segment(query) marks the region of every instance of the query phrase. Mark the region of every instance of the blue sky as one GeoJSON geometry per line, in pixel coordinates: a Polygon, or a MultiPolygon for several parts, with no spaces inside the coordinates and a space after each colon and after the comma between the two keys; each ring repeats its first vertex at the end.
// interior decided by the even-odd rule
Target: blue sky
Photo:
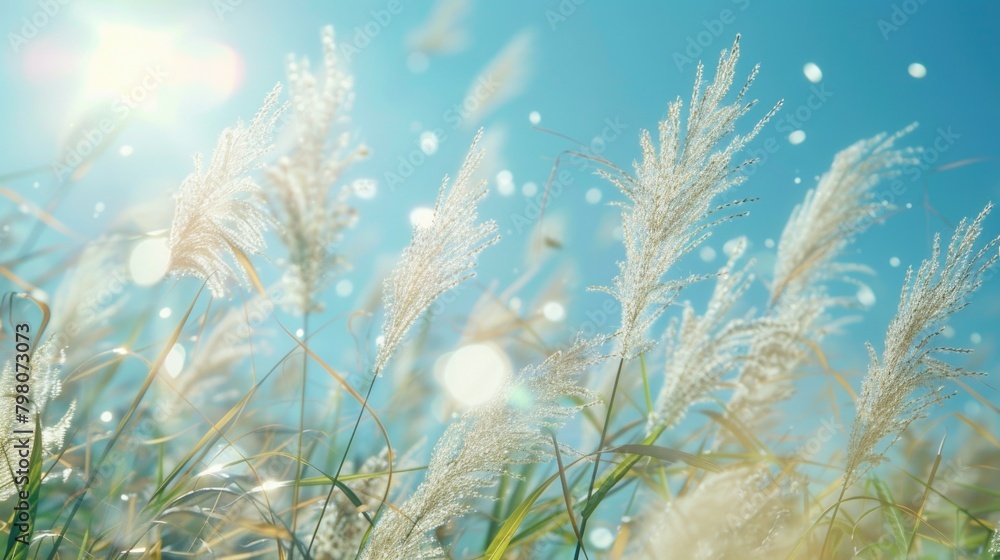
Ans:
{"type": "MultiPolygon", "coordinates": [[[[756,150],[771,138],[778,147],[734,196],[759,198],[748,217],[719,229],[708,244],[718,256],[708,263],[697,250],[676,274],[709,273],[723,264],[723,243],[740,233],[749,236],[751,254],[765,264],[787,215],[839,151],[859,139],[921,123],[902,143],[931,150],[935,158],[904,174],[905,192],[893,201],[902,211],[869,231],[844,257],[872,266],[877,275],[867,279],[877,300],[846,333],[829,341],[834,366],[858,373],[866,366],[865,339],[879,343],[894,310],[905,269],[929,254],[928,236],[1000,199],[1000,164],[996,139],[1000,5],[987,1],[952,3],[939,0],[811,2],[744,0],[673,2],[545,1],[475,2],[459,26],[465,35],[453,49],[414,55],[414,34],[431,20],[431,4],[409,0],[348,2],[183,1],[135,4],[78,0],[64,2],[10,2],[0,14],[0,29],[7,33],[0,93],[0,175],[40,166],[40,172],[4,180],[5,185],[44,205],[58,188],[50,168],[66,142],[114,105],[116,84],[149,83],[157,102],[141,103],[118,125],[106,151],[72,187],[54,214],[87,238],[116,227],[164,227],[163,201],[191,169],[191,154],[210,151],[219,132],[238,118],[250,118],[271,86],[284,79],[284,63],[289,52],[319,61],[319,29],[332,23],[355,78],[356,98],[349,125],[372,152],[347,178],[374,178],[379,194],[358,204],[362,220],[346,240],[355,290],[349,299],[332,298],[331,313],[359,307],[409,238],[412,209],[432,204],[443,174],[455,172],[479,125],[489,138],[491,191],[482,213],[498,222],[504,240],[483,255],[479,285],[509,284],[526,272],[524,252],[532,238],[516,226],[530,205],[531,182],[541,190],[557,155],[574,143],[533,129],[528,115],[537,111],[541,126],[587,143],[613,125],[615,137],[601,154],[626,169],[637,155],[639,129],[654,128],[672,99],[689,97],[697,58],[705,59],[709,77],[720,51],[742,34],[741,74],[759,62],[762,69],[750,94],[761,101],[752,119],[783,98],[784,109],[753,145],[756,150]],[[455,120],[455,105],[463,103],[481,71],[517,36],[524,47],[515,61],[510,95],[489,112],[455,120]],[[388,176],[421,147],[426,132],[439,131],[437,145],[393,191],[388,176]],[[517,190],[505,197],[494,176],[507,169],[517,190]],[[810,61],[822,69],[822,80],[814,85],[802,72],[810,61]],[[152,205],[146,223],[130,217],[140,204],[152,205]],[[791,128],[805,132],[805,141],[795,146],[787,140],[791,128]],[[916,79],[909,70],[914,62],[923,65],[927,75],[916,79]],[[938,166],[977,160],[940,172],[938,166]],[[924,210],[925,195],[940,216],[924,210]],[[146,80],[165,72],[164,83],[146,80]]],[[[545,211],[560,226],[561,266],[547,263],[541,278],[564,278],[573,297],[565,301],[567,325],[580,324],[605,296],[581,293],[584,287],[609,283],[622,249],[609,235],[618,214],[605,203],[621,198],[591,172],[568,165],[573,180],[545,211]],[[587,201],[592,188],[601,195],[597,205],[587,201]]],[[[1000,284],[989,282],[955,324],[954,345],[976,347],[978,367],[995,367],[1000,284]]],[[[1000,216],[992,217],[986,234],[1000,234],[1000,216]]],[[[460,296],[455,313],[468,308],[473,296],[460,296]]],[[[705,289],[696,287],[688,296],[697,301],[705,289]]]]}

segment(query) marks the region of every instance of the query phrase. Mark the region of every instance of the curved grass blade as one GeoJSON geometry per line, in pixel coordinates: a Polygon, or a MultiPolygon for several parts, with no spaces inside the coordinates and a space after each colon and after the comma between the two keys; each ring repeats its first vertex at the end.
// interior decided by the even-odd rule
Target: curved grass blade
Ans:
{"type": "Polygon", "coordinates": [[[78,511],[97,476],[101,466],[108,457],[118,440],[130,424],[140,404],[166,360],[167,356],[179,337],[207,283],[203,282],[181,320],[168,338],[167,342],[162,348],[155,361],[150,367],[146,378],[140,386],[134,399],[113,433],[109,438],[106,446],[95,464],[95,468],[77,497],[54,543],[52,550],[48,556],[48,560],[55,560],[58,550],[69,529],[73,519],[78,511]]]}
{"type": "MultiPolygon", "coordinates": [[[[582,542],[582,536],[573,509],[571,493],[565,475],[565,471],[556,437],[553,432],[551,436],[553,444],[554,453],[557,461],[558,471],[563,493],[567,514],[574,532],[574,535],[578,542],[582,542]]],[[[581,550],[585,558],[589,560],[589,556],[584,545],[581,550]]]]}
{"type": "Polygon", "coordinates": [[[892,539],[891,543],[898,557],[905,557],[910,542],[906,525],[887,484],[874,476],[870,481],[871,486],[875,489],[876,494],[883,505],[880,508],[883,520],[890,530],[889,535],[892,539]]]}
{"type": "Polygon", "coordinates": [[[907,555],[912,548],[918,534],[918,530],[920,526],[920,522],[930,493],[930,489],[933,485],[938,469],[942,460],[942,453],[947,435],[946,433],[940,444],[930,474],[926,483],[925,488],[916,516],[916,522],[909,540],[907,551],[907,555]]]}
{"type": "Polygon", "coordinates": [[[628,444],[609,449],[609,451],[613,452],[640,455],[657,459],[668,462],[675,462],[682,461],[693,467],[720,473],[722,469],[710,461],[697,456],[680,451],[660,446],[640,444],[628,444]]]}
{"type": "MultiPolygon", "coordinates": [[[[631,469],[642,457],[642,455],[636,454],[632,454],[612,470],[604,479],[591,498],[587,500],[586,505],[582,513],[582,518],[588,518],[608,493],[631,469]]],[[[648,436],[643,440],[642,444],[651,445],[665,429],[661,427],[648,436]]]]}
{"type": "Polygon", "coordinates": [[[758,453],[765,450],[765,446],[755,437],[749,432],[743,424],[725,415],[715,411],[709,410],[702,410],[701,413],[708,416],[721,426],[725,428],[750,452],[758,453]]]}
{"type": "Polygon", "coordinates": [[[502,560],[518,528],[530,512],[533,505],[544,492],[560,475],[556,473],[547,479],[518,506],[500,528],[483,557],[484,560],[502,560]]]}

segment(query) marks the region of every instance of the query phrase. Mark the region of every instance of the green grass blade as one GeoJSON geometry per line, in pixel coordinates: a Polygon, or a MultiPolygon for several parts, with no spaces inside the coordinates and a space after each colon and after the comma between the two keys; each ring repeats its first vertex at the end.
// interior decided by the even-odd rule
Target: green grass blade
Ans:
{"type": "Polygon", "coordinates": [[[487,560],[501,560],[521,524],[530,512],[533,505],[553,481],[560,477],[558,473],[546,480],[519,505],[499,529],[496,536],[490,544],[483,558],[487,560]]]}
{"type": "MultiPolygon", "coordinates": [[[[621,480],[642,457],[640,454],[632,454],[617,466],[607,475],[593,495],[587,502],[582,514],[582,518],[588,518],[593,512],[612,488],[621,480]]],[[[648,436],[641,444],[651,445],[658,437],[664,429],[660,428],[648,436]]]]}
{"type": "Polygon", "coordinates": [[[882,504],[881,511],[883,520],[885,524],[889,529],[889,535],[892,539],[892,544],[898,557],[905,557],[907,549],[909,548],[909,539],[905,521],[895,502],[888,485],[879,479],[873,477],[870,482],[882,504]]]}
{"type": "Polygon", "coordinates": [[[628,444],[609,449],[613,452],[638,455],[654,458],[668,462],[675,462],[682,461],[694,467],[715,472],[721,472],[721,469],[713,463],[700,457],[680,451],[660,446],[641,444],[628,444]]]}

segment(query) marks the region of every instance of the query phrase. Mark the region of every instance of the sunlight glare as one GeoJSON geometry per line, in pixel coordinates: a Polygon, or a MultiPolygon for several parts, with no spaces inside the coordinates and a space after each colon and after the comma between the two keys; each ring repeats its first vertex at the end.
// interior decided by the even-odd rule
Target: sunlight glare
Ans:
{"type": "Polygon", "coordinates": [[[510,367],[506,356],[497,348],[490,344],[477,343],[463,346],[446,358],[442,379],[446,389],[451,396],[462,404],[471,407],[482,403],[494,396],[509,376],[510,367]]]}

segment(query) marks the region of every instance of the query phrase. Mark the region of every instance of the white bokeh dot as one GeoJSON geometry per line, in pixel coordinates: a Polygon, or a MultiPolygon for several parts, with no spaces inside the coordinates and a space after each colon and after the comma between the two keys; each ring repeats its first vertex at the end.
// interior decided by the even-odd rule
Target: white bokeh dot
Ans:
{"type": "Polygon", "coordinates": [[[465,406],[475,406],[488,400],[500,390],[509,375],[510,366],[505,355],[492,344],[475,343],[464,346],[444,358],[442,381],[450,396],[465,406]]]}
{"type": "Polygon", "coordinates": [[[586,202],[591,204],[595,204],[599,203],[602,198],[602,193],[599,188],[593,187],[588,190],[585,194],[585,198],[586,202]]]}
{"type": "Polygon", "coordinates": [[[822,72],[818,65],[814,63],[810,62],[805,64],[803,68],[803,72],[806,77],[809,81],[813,83],[819,83],[822,79],[822,72]]]}
{"type": "Polygon", "coordinates": [[[615,536],[607,527],[597,527],[590,532],[589,537],[590,543],[593,548],[599,550],[607,550],[614,544],[615,536]]]}
{"type": "Polygon", "coordinates": [[[175,343],[167,355],[164,361],[163,366],[167,373],[172,377],[176,378],[182,372],[186,358],[186,351],[183,346],[178,343],[175,343]]]}
{"type": "Polygon", "coordinates": [[[860,303],[866,307],[870,307],[876,303],[876,297],[873,291],[867,286],[861,286],[857,292],[857,298],[860,303]]]}
{"type": "Polygon", "coordinates": [[[335,287],[335,292],[338,296],[343,297],[350,296],[354,289],[352,281],[343,279],[338,281],[335,287]]]}
{"type": "Polygon", "coordinates": [[[375,181],[371,179],[359,179],[352,182],[351,186],[354,193],[358,198],[365,199],[370,199],[374,198],[377,192],[377,185],[375,181]]]}
{"type": "Polygon", "coordinates": [[[551,301],[544,304],[542,308],[542,315],[548,320],[554,322],[562,321],[565,317],[565,309],[559,302],[551,301]]]}
{"type": "Polygon", "coordinates": [[[410,222],[412,226],[421,229],[428,228],[433,224],[434,218],[434,213],[433,209],[426,207],[417,207],[412,210],[409,216],[410,222]]]}
{"type": "Polygon", "coordinates": [[[431,131],[423,131],[420,136],[420,147],[423,152],[428,155],[433,155],[437,151],[439,144],[439,140],[435,132],[431,131]]]}
{"type": "Polygon", "coordinates": [[[134,247],[130,255],[128,267],[131,278],[138,286],[149,286],[157,283],[165,276],[168,270],[170,259],[170,252],[166,238],[152,238],[141,241],[134,247]]]}
{"type": "Polygon", "coordinates": [[[496,174],[496,180],[498,192],[503,196],[510,196],[515,192],[516,187],[513,181],[513,174],[508,170],[502,170],[496,174]]]}

